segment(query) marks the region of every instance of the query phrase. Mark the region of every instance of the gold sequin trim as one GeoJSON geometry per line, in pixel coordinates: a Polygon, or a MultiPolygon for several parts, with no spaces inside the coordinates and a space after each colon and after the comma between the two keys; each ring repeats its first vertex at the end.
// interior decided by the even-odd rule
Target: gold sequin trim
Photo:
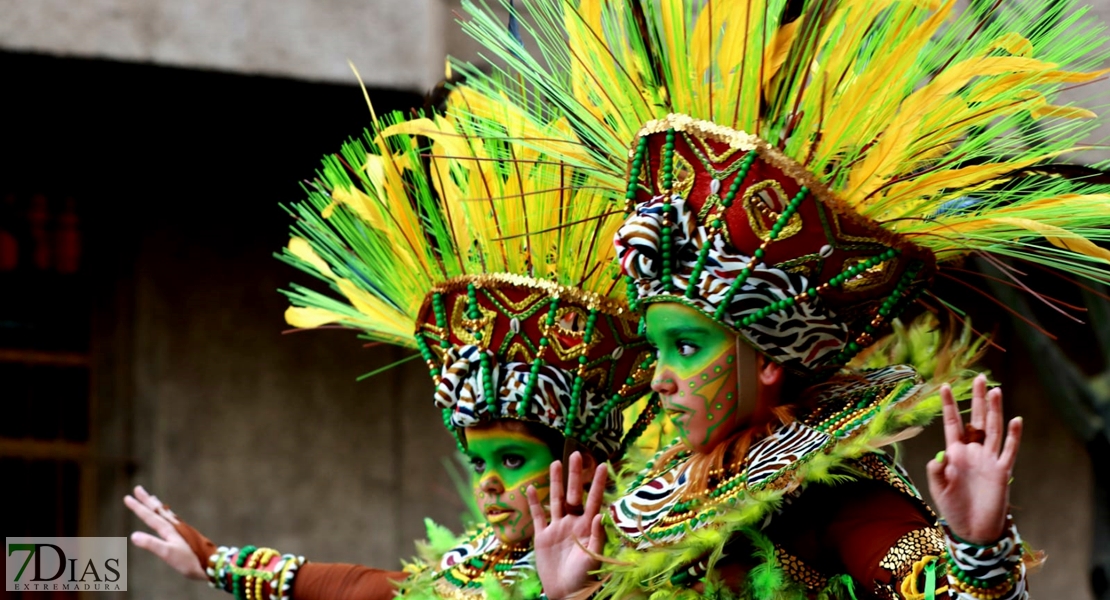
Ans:
{"type": "Polygon", "coordinates": [[[820,591],[828,586],[828,579],[819,572],[806,564],[800,559],[790,554],[776,544],[775,550],[776,560],[785,573],[793,580],[802,584],[810,591],[820,591]]]}
{"type": "MultiPolygon", "coordinates": [[[[868,454],[861,457],[855,461],[856,465],[862,468],[865,474],[874,480],[884,482],[890,485],[900,492],[915,499],[920,500],[920,496],[916,490],[912,488],[895,472],[874,454],[868,454]]],[[[930,509],[928,514],[933,514],[930,509]]],[[[923,502],[921,506],[927,506],[923,502]]]]}
{"type": "Polygon", "coordinates": [[[945,547],[943,538],[940,531],[934,527],[913,530],[899,539],[880,562],[879,566],[893,574],[896,579],[903,579],[913,571],[915,565],[925,557],[936,557],[943,553],[945,547]]]}
{"type": "Polygon", "coordinates": [[[878,584],[874,591],[875,594],[879,600],[900,600],[896,594],[895,589],[893,586],[886,584],[878,584]]]}
{"type": "Polygon", "coordinates": [[[540,279],[507,273],[488,273],[475,275],[464,275],[451,278],[435,285],[431,292],[449,293],[465,289],[470,283],[474,283],[477,287],[495,290],[506,287],[532,289],[543,293],[550,297],[556,296],[562,299],[578,303],[588,308],[594,308],[603,313],[635,321],[634,317],[629,313],[627,304],[618,299],[540,279]]]}

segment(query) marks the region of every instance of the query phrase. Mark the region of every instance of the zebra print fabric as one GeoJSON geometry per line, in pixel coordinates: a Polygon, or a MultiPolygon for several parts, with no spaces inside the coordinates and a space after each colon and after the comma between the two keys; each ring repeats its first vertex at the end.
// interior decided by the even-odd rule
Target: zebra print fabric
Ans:
{"type": "MultiPolygon", "coordinates": [[[[712,317],[725,300],[730,287],[744,268],[751,264],[751,257],[741,253],[727,243],[721,234],[710,237],[706,227],[700,224],[683,197],[674,195],[671,200],[671,243],[673,292],[668,292],[662,276],[662,237],[664,233],[663,197],[658,197],[637,206],[636,211],[617,232],[614,241],[622,271],[633,278],[638,298],[649,302],[662,296],[683,297],[682,301],[712,317]],[[701,248],[708,242],[710,246],[705,263],[696,280],[692,281],[701,248]],[[691,298],[684,297],[691,284],[695,289],[691,298]]],[[[764,353],[785,366],[808,371],[829,361],[844,347],[848,334],[847,328],[834,312],[813,299],[787,306],[746,327],[741,326],[742,319],[773,303],[793,297],[808,289],[811,283],[804,275],[758,263],[740,288],[730,300],[721,318],[723,324],[741,333],[764,353]]]]}
{"type": "MultiPolygon", "coordinates": [[[[687,486],[689,462],[684,461],[621,497],[610,506],[610,519],[622,536],[642,549],[656,544],[672,542],[683,537],[690,532],[712,524],[712,519],[687,521],[687,526],[668,530],[665,517],[672,516],[672,509],[684,497],[687,486]]],[[[749,451],[745,469],[747,476],[746,488],[752,488],[774,478],[814,454],[822,451],[833,438],[799,422],[794,422],[780,428],[754,445],[749,451]]]]}
{"type": "MultiPolygon", "coordinates": [[[[439,565],[439,573],[451,571],[455,574],[455,581],[467,581],[473,577],[474,568],[467,568],[468,561],[477,558],[484,563],[488,563],[486,557],[502,549],[501,540],[488,528],[481,531],[465,542],[444,554],[439,565]]],[[[497,565],[498,569],[490,568],[481,575],[492,574],[503,586],[508,586],[523,578],[527,573],[535,571],[534,551],[529,551],[507,567],[503,565],[497,565]]],[[[442,581],[448,591],[459,593],[457,587],[442,581]]],[[[472,594],[467,595],[484,598],[484,594],[472,594]]]]}
{"type": "MultiPolygon", "coordinates": [[[[451,425],[457,428],[466,428],[498,418],[511,418],[536,422],[559,431],[564,431],[568,419],[573,419],[575,432],[584,432],[602,411],[607,399],[589,386],[584,386],[580,395],[578,414],[568,415],[575,374],[547,364],[540,364],[531,398],[524,396],[534,368],[531,363],[517,362],[499,363],[495,354],[471,345],[449,348],[446,352],[440,382],[435,393],[435,403],[438,408],[451,410],[451,425]],[[487,353],[491,380],[496,390],[492,405],[487,401],[481,357],[483,352],[487,353]],[[527,405],[525,416],[521,417],[517,409],[522,402],[527,405]]],[[[619,449],[623,428],[622,414],[618,411],[610,411],[603,415],[602,425],[593,436],[579,440],[610,456],[619,449]]]]}
{"type": "MultiPolygon", "coordinates": [[[[1000,600],[1027,600],[1029,596],[1026,585],[1024,565],[1022,561],[1022,540],[1012,520],[1008,519],[1009,527],[998,542],[991,546],[980,546],[961,541],[954,536],[943,521],[951,562],[950,569],[957,568],[973,578],[986,583],[988,588],[1005,580],[1016,570],[1019,575],[1015,584],[1009,591],[1000,596],[995,596],[1000,600]]],[[[953,590],[952,596],[953,600],[981,600],[981,597],[953,590]]],[[[950,580],[955,580],[954,576],[949,574],[950,580]]]]}

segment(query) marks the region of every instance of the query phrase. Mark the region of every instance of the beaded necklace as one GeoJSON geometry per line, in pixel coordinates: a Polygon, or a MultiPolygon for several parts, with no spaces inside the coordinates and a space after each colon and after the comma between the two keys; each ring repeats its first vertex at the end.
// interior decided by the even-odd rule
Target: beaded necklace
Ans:
{"type": "MultiPolygon", "coordinates": [[[[487,573],[491,573],[496,579],[504,584],[511,584],[520,576],[522,567],[530,567],[527,559],[533,550],[531,540],[510,546],[504,546],[498,543],[488,550],[470,557],[440,572],[439,576],[441,580],[456,588],[481,593],[483,581],[487,573]]],[[[469,543],[493,535],[492,530],[486,529],[474,536],[469,543]]]]}
{"type": "MultiPolygon", "coordinates": [[[[643,533],[646,537],[653,540],[667,539],[693,529],[712,518],[717,513],[716,508],[725,503],[732,504],[743,489],[743,485],[746,481],[746,459],[736,462],[710,472],[708,481],[703,491],[692,497],[688,491],[683,494],[684,498],[671,506],[665,516],[656,524],[643,533]]],[[[679,442],[675,441],[656,454],[650,462],[638,473],[631,486],[634,490],[672,471],[689,468],[689,462],[693,455],[688,449],[678,453],[670,461],[656,468],[655,464],[661,456],[679,442]]]]}
{"type": "MultiPolygon", "coordinates": [[[[826,400],[818,402],[796,421],[796,425],[826,441],[811,449],[810,455],[845,438],[878,415],[884,407],[900,401],[915,389],[913,380],[897,371],[886,380],[878,375],[870,384],[848,383],[826,400]]],[[[642,534],[646,539],[657,542],[675,539],[711,521],[722,511],[734,507],[749,487],[749,468],[752,452],[750,448],[745,456],[721,468],[710,470],[705,484],[687,481],[681,490],[675,490],[681,497],[667,508],[664,517],[646,527],[642,534]]],[[[635,477],[629,489],[635,491],[670,472],[680,477],[683,471],[689,472],[692,454],[688,449],[678,453],[665,464],[658,464],[660,459],[681,441],[675,440],[656,454],[635,477]]],[[[774,485],[773,481],[807,459],[808,455],[794,457],[789,463],[782,462],[777,472],[769,477],[764,474],[753,479],[752,486],[774,485]]],[[[787,430],[790,426],[784,426],[775,431],[787,430]]],[[[788,447],[792,444],[788,438],[785,443],[788,447]]]]}

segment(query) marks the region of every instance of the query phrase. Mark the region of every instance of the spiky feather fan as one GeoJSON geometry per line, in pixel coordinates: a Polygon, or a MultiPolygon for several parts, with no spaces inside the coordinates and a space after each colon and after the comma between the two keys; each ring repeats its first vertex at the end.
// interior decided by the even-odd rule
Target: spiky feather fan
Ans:
{"type": "MultiPolygon", "coordinates": [[[[477,116],[503,110],[499,105],[535,106],[539,97],[566,117],[585,146],[590,167],[614,197],[623,197],[631,140],[646,122],[678,112],[758,135],[804,166],[857,213],[935,253],[942,265],[971,253],[1011,257],[1095,280],[1110,281],[1110,251],[1098,244],[1109,240],[1110,186],[1073,178],[1021,178],[1029,168],[1077,158],[1097,124],[1094,112],[1084,107],[1054,104],[1060,92],[1106,77],[1105,29],[1072,1],[996,3],[987,11],[958,11],[956,0],[698,0],[571,0],[532,3],[521,27],[540,49],[530,55],[484,3],[463,2],[471,16],[463,27],[505,65],[489,77],[470,71],[474,99],[465,108],[477,116]]],[[[572,144],[545,144],[556,156],[569,149],[576,159],[585,148],[572,144]]]]}

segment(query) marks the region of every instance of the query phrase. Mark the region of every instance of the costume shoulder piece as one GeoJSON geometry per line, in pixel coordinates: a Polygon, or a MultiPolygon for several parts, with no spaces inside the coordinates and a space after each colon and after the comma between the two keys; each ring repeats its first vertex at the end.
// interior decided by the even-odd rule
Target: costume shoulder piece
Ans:
{"type": "Polygon", "coordinates": [[[430,563],[408,565],[414,576],[400,584],[399,588],[406,598],[473,599],[477,598],[530,599],[539,598],[541,591],[534,564],[534,554],[530,545],[519,547],[504,547],[491,528],[485,527],[466,536],[458,544],[434,557],[429,557],[430,563]]]}
{"type": "MultiPolygon", "coordinates": [[[[870,452],[909,424],[927,418],[931,410],[921,411],[920,400],[922,385],[912,367],[896,366],[861,372],[862,379],[832,386],[814,400],[812,408],[752,445],[744,457],[711,478],[705,489],[690,490],[689,454],[680,454],[667,464],[648,463],[628,486],[629,491],[612,504],[606,519],[622,540],[614,547],[618,560],[613,572],[622,573],[628,568],[630,581],[644,565],[650,564],[656,575],[678,576],[691,562],[706,557],[733,534],[752,527],[759,528],[782,501],[809,484],[842,480],[844,476],[833,473],[847,466],[859,475],[882,480],[898,487],[898,479],[886,476],[885,466],[874,464],[870,452]],[[645,554],[658,557],[644,559],[645,554]]],[[[916,490],[903,484],[900,490],[916,497],[916,490]]]]}

